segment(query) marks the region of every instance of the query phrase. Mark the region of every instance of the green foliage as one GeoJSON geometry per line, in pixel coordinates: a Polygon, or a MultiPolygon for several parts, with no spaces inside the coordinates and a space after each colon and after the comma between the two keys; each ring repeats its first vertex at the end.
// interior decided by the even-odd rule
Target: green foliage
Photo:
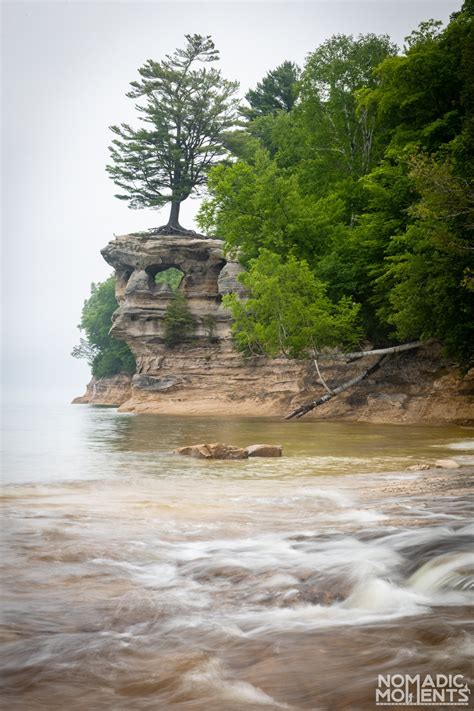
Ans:
{"type": "Polygon", "coordinates": [[[287,261],[267,250],[262,250],[258,258],[251,261],[249,270],[239,276],[249,295],[247,299],[241,300],[234,294],[224,296],[224,304],[231,310],[234,320],[233,329],[235,340],[239,348],[248,353],[263,353],[273,357],[282,354],[292,357],[305,357],[328,347],[356,345],[360,336],[357,320],[358,306],[347,297],[334,304],[327,296],[325,284],[316,278],[305,261],[290,257],[287,261]]]}
{"type": "Polygon", "coordinates": [[[463,10],[454,14],[452,20],[445,30],[440,31],[440,23],[432,21],[424,22],[408,39],[408,48],[405,55],[391,58],[382,63],[377,71],[379,83],[368,97],[390,137],[392,147],[412,148],[412,152],[424,151],[441,155],[457,155],[464,171],[471,162],[473,145],[472,141],[474,72],[474,28],[468,3],[464,3],[463,10]]]}
{"type": "Polygon", "coordinates": [[[163,271],[159,272],[155,275],[155,284],[165,285],[173,292],[177,291],[180,285],[184,275],[181,270],[173,267],[171,267],[163,271]]]}
{"type": "Polygon", "coordinates": [[[112,323],[112,315],[117,308],[117,303],[115,297],[115,279],[112,275],[104,282],[91,285],[91,295],[84,303],[81,321],[78,328],[86,334],[86,339],[81,338],[80,345],[73,349],[72,356],[79,358],[85,358],[91,367],[93,375],[97,377],[105,377],[120,373],[134,373],[136,367],[133,355],[126,343],[112,338],[109,334],[112,323]]]}
{"type": "Polygon", "coordinates": [[[210,199],[204,201],[197,218],[199,226],[210,234],[225,235],[227,245],[230,250],[238,248],[241,261],[246,264],[252,258],[257,256],[260,248],[264,247],[278,254],[293,254],[313,262],[318,254],[322,253],[329,243],[337,238],[343,205],[334,195],[316,200],[302,193],[297,177],[278,167],[265,151],[259,151],[254,164],[238,161],[232,165],[222,165],[213,170],[209,178],[210,199]]]}
{"type": "Polygon", "coordinates": [[[389,336],[392,330],[386,320],[381,318],[381,311],[388,302],[388,291],[387,284],[381,283],[379,278],[386,268],[385,258],[393,239],[404,232],[409,220],[408,210],[413,200],[414,187],[407,173],[406,163],[387,159],[358,183],[362,190],[363,211],[351,227],[347,227],[341,235],[341,239],[325,254],[316,266],[316,274],[328,283],[330,298],[339,298],[344,295],[350,296],[361,304],[361,317],[368,338],[384,345],[390,340],[389,336]]]}
{"type": "Polygon", "coordinates": [[[474,157],[473,97],[474,81],[474,29],[471,11],[466,2],[460,12],[455,14],[447,28],[441,32],[438,23],[424,23],[411,37],[406,55],[385,61],[379,69],[380,85],[371,96],[390,137],[389,152],[393,155],[407,185],[411,185],[411,196],[398,229],[391,232],[381,259],[374,270],[375,291],[386,296],[378,301],[378,314],[381,321],[394,326],[397,338],[434,337],[441,340],[447,352],[465,366],[472,360],[474,309],[473,297],[469,285],[474,263],[472,240],[474,205],[473,167],[474,157]]]}
{"type": "Polygon", "coordinates": [[[298,82],[300,74],[300,68],[294,63],[289,61],[285,61],[275,69],[268,72],[264,78],[259,82],[254,90],[249,90],[245,96],[246,99],[250,105],[250,109],[244,109],[243,114],[250,119],[273,114],[279,111],[289,111],[294,107],[298,92],[298,82]]]}
{"type": "Polygon", "coordinates": [[[409,50],[421,45],[426,45],[431,41],[435,41],[439,36],[443,23],[440,21],[431,19],[426,21],[422,21],[419,25],[418,28],[411,32],[405,39],[405,48],[409,50]]]}
{"type": "Polygon", "coordinates": [[[213,343],[219,341],[215,334],[216,324],[217,326],[217,320],[215,315],[211,314],[206,314],[202,319],[202,324],[207,333],[207,336],[210,343],[213,343]]]}
{"type": "Polygon", "coordinates": [[[224,133],[222,137],[224,148],[233,156],[239,158],[251,163],[254,159],[257,152],[261,147],[260,139],[251,134],[246,130],[238,129],[240,130],[231,131],[224,133]]]}
{"type": "MultiPolygon", "coordinates": [[[[298,98],[288,112],[260,103],[244,130],[240,130],[235,162],[213,168],[209,177],[209,197],[200,210],[200,226],[225,239],[227,249],[252,269],[257,283],[258,268],[265,283],[264,264],[257,255],[268,249],[277,258],[303,260],[315,279],[326,284],[325,295],[333,304],[347,298],[360,304],[360,316],[366,338],[381,346],[393,339],[436,337],[442,341],[447,353],[466,365],[472,348],[474,251],[472,244],[474,189],[474,45],[473,0],[467,0],[444,29],[438,21],[428,20],[406,38],[405,52],[399,56],[387,36],[333,36],[310,54],[298,83],[298,98]]],[[[243,325],[237,340],[255,350],[272,341],[269,334],[253,323],[245,306],[231,296],[228,300],[243,325]]],[[[268,76],[259,85],[257,101],[264,100],[268,76]]],[[[259,298],[266,303],[256,288],[252,300],[257,314],[259,298]]],[[[271,352],[281,352],[274,333],[271,352]]],[[[284,347],[298,353],[298,345],[284,347]]]]}
{"type": "Polygon", "coordinates": [[[410,174],[420,197],[409,209],[414,220],[400,236],[392,241],[391,252],[380,280],[388,289],[388,303],[381,311],[381,316],[395,327],[399,338],[434,337],[443,341],[447,353],[456,357],[466,367],[472,362],[474,337],[474,295],[471,288],[471,277],[474,267],[474,253],[471,235],[474,224],[474,190],[472,184],[455,176],[449,163],[442,164],[423,156],[412,159],[410,174]]]}
{"type": "Polygon", "coordinates": [[[164,318],[164,340],[167,346],[171,347],[189,340],[193,330],[195,323],[184,294],[176,292],[168,304],[164,318]]]}
{"type": "Polygon", "coordinates": [[[110,147],[112,162],[106,169],[121,192],[115,196],[127,201],[131,208],[159,208],[169,202],[177,205],[205,184],[208,169],[219,160],[225,152],[221,135],[235,124],[237,103],[234,97],[238,84],[224,79],[218,70],[204,66],[218,59],[218,52],[209,36],[186,35],[186,46],[160,62],[149,60],[139,69],[140,79],[131,83],[132,90],[126,96],[139,101],[136,105],[143,126],[136,129],[124,123],[110,127],[115,136],[110,147]]]}
{"type": "Polygon", "coordinates": [[[319,192],[346,178],[356,179],[367,173],[381,155],[380,151],[383,146],[383,137],[377,130],[377,116],[371,105],[363,101],[358,102],[357,98],[378,84],[378,79],[374,71],[381,61],[395,53],[396,49],[387,36],[368,34],[355,38],[345,35],[336,35],[325,42],[310,55],[302,75],[301,104],[300,110],[302,129],[305,135],[305,157],[302,157],[305,180],[319,192]]]}

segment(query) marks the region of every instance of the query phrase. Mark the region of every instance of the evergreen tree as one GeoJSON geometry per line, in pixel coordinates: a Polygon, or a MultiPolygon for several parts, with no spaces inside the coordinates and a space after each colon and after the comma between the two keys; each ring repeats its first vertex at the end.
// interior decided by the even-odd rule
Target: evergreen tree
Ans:
{"type": "Polygon", "coordinates": [[[245,96],[246,99],[250,105],[250,109],[243,109],[244,115],[251,119],[276,113],[278,111],[290,111],[294,106],[297,96],[300,71],[299,67],[294,63],[289,61],[285,61],[273,70],[268,72],[264,78],[259,82],[254,90],[249,90],[245,96]]]}
{"type": "Polygon", "coordinates": [[[109,175],[122,192],[115,197],[128,201],[130,208],[160,208],[171,202],[170,218],[167,225],[159,230],[166,233],[183,231],[179,224],[180,205],[193,192],[205,185],[208,169],[220,159],[225,151],[222,142],[222,134],[234,125],[237,103],[234,95],[239,84],[222,79],[220,71],[206,66],[197,68],[198,64],[208,65],[218,59],[218,52],[209,36],[186,35],[186,47],[177,50],[160,62],[149,60],[138,70],[141,79],[131,83],[132,89],[126,96],[138,100],[136,107],[143,125],[138,130],[124,123],[110,127],[116,137],[110,147],[112,163],[106,167],[109,175]]]}
{"type": "Polygon", "coordinates": [[[167,346],[172,347],[189,339],[192,333],[195,322],[187,302],[185,295],[181,292],[176,292],[167,307],[164,318],[164,340],[167,346]]]}

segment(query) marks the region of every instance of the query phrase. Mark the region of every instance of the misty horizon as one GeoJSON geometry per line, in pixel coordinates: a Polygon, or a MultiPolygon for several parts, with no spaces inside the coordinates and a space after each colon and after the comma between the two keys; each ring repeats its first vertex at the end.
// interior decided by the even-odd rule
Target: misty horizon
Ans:
{"type": "MultiPolygon", "coordinates": [[[[308,53],[334,34],[388,34],[397,45],[422,21],[433,17],[445,23],[461,2],[436,2],[354,2],[165,3],[83,3],[9,2],[3,4],[3,124],[2,128],[3,162],[3,386],[10,395],[57,392],[70,399],[82,393],[91,375],[86,362],[73,359],[69,354],[79,339],[78,325],[84,300],[89,296],[90,283],[105,280],[112,272],[99,253],[114,235],[152,228],[166,221],[168,210],[131,210],[114,196],[117,189],[105,172],[112,136],[108,126],[125,121],[138,123],[133,101],[125,95],[140,66],[149,58],[159,60],[182,44],[185,33],[210,34],[221,54],[220,67],[225,78],[239,81],[241,97],[269,71],[287,59],[302,66],[308,53]]],[[[181,223],[193,229],[198,200],[187,200],[182,207],[181,223]]]]}

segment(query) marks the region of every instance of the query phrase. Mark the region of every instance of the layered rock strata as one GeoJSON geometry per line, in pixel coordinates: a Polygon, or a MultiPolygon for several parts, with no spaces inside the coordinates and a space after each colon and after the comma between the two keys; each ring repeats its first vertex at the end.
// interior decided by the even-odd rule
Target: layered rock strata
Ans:
{"type": "MultiPolygon", "coordinates": [[[[221,240],[198,237],[127,235],[115,238],[101,253],[116,272],[118,308],[113,319],[112,334],[126,341],[135,355],[138,370],[131,382],[123,383],[122,393],[116,392],[116,403],[123,411],[207,415],[284,415],[303,402],[319,396],[324,393],[311,364],[281,358],[272,360],[263,357],[245,358],[232,347],[230,313],[222,306],[222,296],[233,292],[242,295],[242,287],[237,278],[243,268],[236,262],[226,259],[221,240]],[[167,347],[164,341],[164,317],[174,292],[155,280],[156,275],[172,267],[181,270],[183,277],[179,289],[185,296],[194,320],[194,331],[188,339],[174,348],[167,347]]],[[[440,346],[432,345],[391,357],[369,378],[310,413],[306,418],[333,418],[374,422],[415,423],[462,423],[474,421],[474,371],[462,377],[442,356],[440,346]]],[[[347,380],[372,364],[369,356],[349,366],[340,362],[324,365],[324,377],[333,387],[347,380]]],[[[94,403],[100,402],[96,382],[94,403]]]]}
{"type": "Polygon", "coordinates": [[[120,406],[132,397],[132,376],[125,374],[117,374],[117,375],[101,378],[93,377],[87,386],[84,395],[75,398],[71,404],[92,404],[114,406],[120,406]]]}
{"type": "Polygon", "coordinates": [[[116,270],[118,309],[114,315],[111,333],[127,342],[136,358],[137,372],[132,381],[132,397],[121,406],[123,410],[138,412],[162,412],[180,414],[277,414],[284,411],[288,403],[309,384],[307,364],[283,359],[272,361],[262,357],[245,358],[233,348],[231,337],[231,316],[222,304],[222,297],[229,293],[244,293],[237,277],[243,268],[236,262],[226,259],[221,240],[198,237],[124,235],[111,241],[102,252],[105,259],[116,270]],[[170,348],[165,345],[164,315],[174,294],[170,288],[156,281],[156,275],[171,268],[178,269],[184,274],[178,290],[185,296],[194,321],[193,333],[176,347],[170,348]]]}

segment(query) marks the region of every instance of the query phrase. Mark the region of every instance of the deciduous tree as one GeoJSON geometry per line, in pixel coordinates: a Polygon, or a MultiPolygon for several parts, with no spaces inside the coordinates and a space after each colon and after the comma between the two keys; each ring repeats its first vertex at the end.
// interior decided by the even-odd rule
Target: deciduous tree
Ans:
{"type": "Polygon", "coordinates": [[[224,297],[224,303],[231,311],[234,319],[233,330],[237,345],[246,352],[265,354],[274,357],[281,354],[296,358],[316,357],[322,348],[352,346],[358,343],[361,334],[358,322],[358,306],[346,297],[335,303],[328,298],[325,284],[315,277],[305,261],[290,257],[287,261],[267,250],[262,250],[258,258],[251,261],[249,270],[238,277],[248,292],[248,298],[240,299],[234,294],[224,297]]]}
{"type": "Polygon", "coordinates": [[[72,353],[73,357],[86,359],[92,369],[92,374],[97,377],[105,377],[120,373],[134,373],[136,367],[134,357],[126,343],[111,337],[109,333],[112,323],[112,316],[118,305],[115,298],[115,279],[112,275],[104,282],[91,285],[91,295],[84,303],[81,321],[79,325],[80,330],[85,333],[86,338],[80,338],[80,344],[73,349],[72,353]]]}

